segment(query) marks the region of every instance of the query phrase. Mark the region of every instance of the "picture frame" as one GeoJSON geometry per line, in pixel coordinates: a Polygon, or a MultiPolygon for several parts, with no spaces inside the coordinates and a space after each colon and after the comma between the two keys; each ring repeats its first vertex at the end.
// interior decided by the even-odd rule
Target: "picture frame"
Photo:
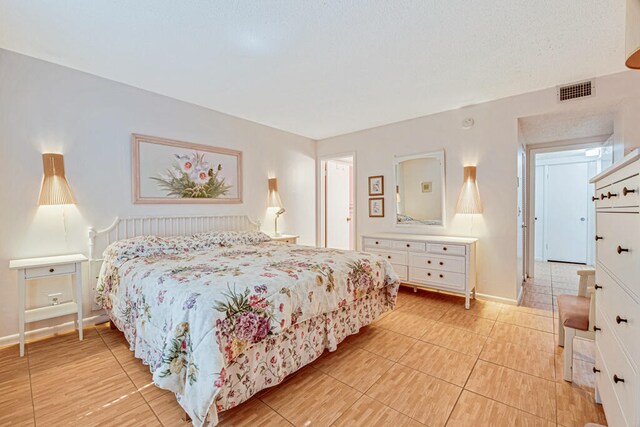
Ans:
{"type": "Polygon", "coordinates": [[[139,134],[132,134],[132,198],[134,204],[235,204],[242,203],[242,151],[139,134]]]}
{"type": "Polygon", "coordinates": [[[377,198],[369,198],[369,217],[375,218],[378,217],[384,217],[384,197],[379,197],[377,198]]]}
{"type": "Polygon", "coordinates": [[[369,196],[384,196],[384,178],[383,174],[378,176],[372,176],[368,177],[368,192],[369,196]]]}

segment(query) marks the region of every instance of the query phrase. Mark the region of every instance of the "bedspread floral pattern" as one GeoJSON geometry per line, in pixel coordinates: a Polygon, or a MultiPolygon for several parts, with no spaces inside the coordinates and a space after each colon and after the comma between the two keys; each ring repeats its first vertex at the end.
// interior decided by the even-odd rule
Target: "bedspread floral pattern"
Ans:
{"type": "Polygon", "coordinates": [[[372,254],[286,245],[266,240],[260,235],[217,236],[213,233],[206,236],[198,235],[177,240],[145,237],[119,242],[107,249],[97,288],[97,299],[110,313],[134,350],[151,368],[156,385],[176,392],[179,401],[191,417],[195,425],[201,425],[222,385],[226,382],[225,368],[255,345],[268,338],[278,336],[292,326],[350,305],[374,290],[385,290],[390,306],[395,302],[399,280],[387,261],[372,254]]]}

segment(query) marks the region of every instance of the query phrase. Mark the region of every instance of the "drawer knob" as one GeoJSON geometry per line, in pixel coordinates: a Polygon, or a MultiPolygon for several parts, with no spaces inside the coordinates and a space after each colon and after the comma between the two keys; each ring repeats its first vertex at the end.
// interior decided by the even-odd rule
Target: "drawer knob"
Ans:
{"type": "Polygon", "coordinates": [[[427,273],[427,276],[431,276],[431,273],[427,273]]]}
{"type": "Polygon", "coordinates": [[[625,322],[623,323],[628,323],[628,319],[620,317],[621,316],[617,315],[615,321],[616,319],[616,323],[619,324],[625,322]]]}
{"type": "Polygon", "coordinates": [[[594,201],[598,200],[598,197],[594,196],[592,196],[592,202],[596,202],[594,201]]]}
{"type": "Polygon", "coordinates": [[[624,382],[626,381],[622,378],[621,378],[614,374],[613,379],[616,384],[619,382],[625,383],[624,382]]]}
{"type": "Polygon", "coordinates": [[[439,277],[442,278],[443,278],[443,274],[440,274],[439,277]]]}
{"type": "Polygon", "coordinates": [[[389,255],[386,257],[389,259],[393,258],[389,255]]]}
{"type": "Polygon", "coordinates": [[[601,240],[604,238],[601,236],[596,235],[595,237],[595,241],[601,240]]]}
{"type": "Polygon", "coordinates": [[[446,251],[447,251],[447,247],[443,247],[443,250],[446,251]]]}
{"type": "Polygon", "coordinates": [[[433,262],[430,260],[428,260],[427,263],[430,264],[433,262]]]}
{"type": "Polygon", "coordinates": [[[595,290],[602,289],[603,287],[603,286],[596,284],[594,286],[595,290]]]}
{"type": "Polygon", "coordinates": [[[601,372],[600,370],[595,367],[593,367],[593,369],[592,369],[594,374],[597,373],[601,372]]]}
{"type": "Polygon", "coordinates": [[[595,333],[596,332],[601,331],[601,328],[594,325],[593,329],[595,333]]]}
{"type": "Polygon", "coordinates": [[[623,248],[620,246],[618,246],[616,250],[618,254],[621,254],[623,252],[629,252],[629,249],[627,248],[623,248]]]}
{"type": "Polygon", "coordinates": [[[442,261],[438,263],[440,264],[439,265],[443,266],[444,263],[442,261]]]}
{"type": "Polygon", "coordinates": [[[409,248],[410,248],[410,244],[406,244],[406,247],[409,248]]]}
{"type": "Polygon", "coordinates": [[[608,192],[607,194],[607,198],[609,199],[613,197],[617,197],[619,195],[615,193],[608,192]]]}
{"type": "Polygon", "coordinates": [[[376,241],[375,244],[378,245],[379,243],[380,242],[376,241]]]}
{"type": "Polygon", "coordinates": [[[624,187],[622,191],[623,195],[623,196],[627,196],[630,193],[635,193],[636,191],[635,189],[631,189],[631,190],[626,187],[624,187]]]}
{"type": "Polygon", "coordinates": [[[49,271],[51,273],[52,273],[56,270],[54,268],[50,268],[49,271]]]}
{"type": "Polygon", "coordinates": [[[602,194],[601,192],[600,199],[603,200],[608,197],[607,196],[607,194],[606,196],[603,192],[602,194]]]}

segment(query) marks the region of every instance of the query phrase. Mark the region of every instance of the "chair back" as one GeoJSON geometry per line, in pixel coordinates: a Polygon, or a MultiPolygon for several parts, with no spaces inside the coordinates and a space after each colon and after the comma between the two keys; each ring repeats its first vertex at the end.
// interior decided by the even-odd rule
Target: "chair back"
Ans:
{"type": "Polygon", "coordinates": [[[585,297],[590,297],[589,324],[589,331],[593,331],[593,327],[595,324],[595,304],[596,300],[595,283],[595,277],[596,271],[591,269],[592,270],[581,270],[577,272],[580,277],[578,295],[585,297]]]}

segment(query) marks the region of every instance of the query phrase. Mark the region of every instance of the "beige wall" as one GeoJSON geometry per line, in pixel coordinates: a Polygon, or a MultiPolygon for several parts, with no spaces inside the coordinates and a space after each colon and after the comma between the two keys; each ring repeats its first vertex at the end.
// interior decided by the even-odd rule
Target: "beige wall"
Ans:
{"type": "MultiPolygon", "coordinates": [[[[0,338],[18,332],[16,273],[8,270],[8,259],[79,252],[87,254],[87,230],[88,226],[105,227],[117,216],[184,214],[245,214],[263,222],[263,230],[273,230],[273,213],[266,208],[268,176],[277,176],[282,200],[287,210],[279,222],[280,231],[299,234],[303,244],[315,244],[315,141],[77,71],[6,51],[0,49],[0,158],[3,164],[0,173],[0,338]],[[239,205],[133,205],[131,201],[131,136],[133,132],[242,150],[244,162],[244,203],[239,205]],[[42,177],[41,153],[46,151],[61,152],[65,157],[66,173],[77,202],[77,206],[36,206],[42,177]]],[[[31,304],[46,304],[46,293],[64,288],[66,296],[71,292],[68,282],[45,281],[28,289],[31,304]]],[[[35,328],[70,321],[68,317],[31,325],[35,328]]],[[[89,291],[85,286],[85,313],[89,313],[89,291]]]]}
{"type": "MultiPolygon", "coordinates": [[[[367,176],[385,175],[385,204],[392,207],[394,202],[393,155],[407,155],[444,148],[446,163],[446,211],[445,226],[425,226],[411,229],[395,227],[392,210],[383,218],[369,218],[366,209],[358,209],[357,226],[358,237],[365,233],[388,231],[478,237],[478,291],[483,294],[514,301],[518,291],[517,278],[517,176],[518,118],[523,117],[600,106],[617,105],[625,98],[638,98],[640,94],[640,73],[631,71],[596,79],[596,97],[557,104],[555,88],[525,94],[366,130],[318,141],[318,155],[322,156],[351,151],[357,151],[357,206],[367,206],[367,176]],[[477,178],[484,209],[483,215],[455,215],[455,208],[463,177],[464,165],[477,165],[477,178]],[[462,129],[461,122],[466,117],[473,117],[476,125],[470,130],[462,129]]],[[[618,120],[627,126],[627,133],[621,136],[627,146],[637,146],[640,142],[628,130],[629,122],[636,122],[640,112],[635,106],[618,120]]]]}

